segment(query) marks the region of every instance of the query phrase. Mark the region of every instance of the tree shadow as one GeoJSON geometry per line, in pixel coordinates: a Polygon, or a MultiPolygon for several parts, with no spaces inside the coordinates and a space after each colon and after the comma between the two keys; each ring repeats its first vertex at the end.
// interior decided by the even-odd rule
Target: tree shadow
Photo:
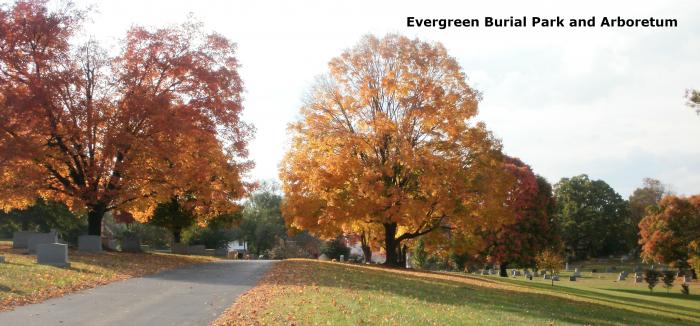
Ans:
{"type": "MultiPolygon", "coordinates": [[[[487,311],[491,310],[547,320],[552,319],[562,322],[581,324],[646,324],[657,325],[680,324],[692,324],[694,320],[700,319],[700,315],[686,315],[691,318],[683,319],[649,313],[632,311],[597,303],[583,302],[546,294],[525,292],[489,287],[487,281],[485,285],[461,282],[453,279],[461,277],[452,275],[452,279],[443,279],[441,273],[404,273],[400,271],[386,270],[374,268],[370,269],[346,264],[320,263],[306,261],[287,261],[290,270],[301,269],[291,277],[283,276],[264,280],[260,283],[274,285],[281,284],[306,286],[313,285],[336,288],[385,292],[409,298],[437,304],[471,307],[480,307],[487,311]],[[328,277],[340,273],[343,277],[328,277]]],[[[471,280],[485,281],[479,277],[471,280]]]]}

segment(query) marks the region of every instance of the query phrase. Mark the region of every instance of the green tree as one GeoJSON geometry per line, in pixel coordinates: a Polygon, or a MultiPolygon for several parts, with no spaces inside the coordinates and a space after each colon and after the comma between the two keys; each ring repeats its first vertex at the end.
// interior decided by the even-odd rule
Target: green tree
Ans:
{"type": "Polygon", "coordinates": [[[249,251],[257,255],[260,255],[278,245],[278,240],[286,238],[286,232],[284,220],[281,213],[280,206],[282,200],[282,196],[279,192],[279,187],[276,183],[268,182],[262,182],[258,190],[254,192],[244,206],[242,213],[242,219],[238,231],[242,239],[248,243],[249,251]]]}
{"type": "Polygon", "coordinates": [[[606,183],[601,180],[590,180],[586,174],[564,179],[555,185],[556,218],[566,249],[578,259],[582,259],[588,256],[599,256],[624,252],[630,249],[627,239],[622,236],[625,230],[633,227],[629,218],[629,210],[628,203],[606,183]]]}
{"type": "Polygon", "coordinates": [[[177,197],[174,197],[169,201],[158,205],[155,210],[152,217],[149,222],[150,224],[166,228],[173,234],[173,243],[181,243],[181,235],[183,230],[195,224],[196,219],[195,215],[192,211],[181,204],[177,197]]]}
{"type": "Polygon", "coordinates": [[[79,233],[84,233],[87,227],[86,219],[71,212],[65,204],[55,201],[47,201],[41,198],[37,198],[36,202],[32,205],[23,209],[15,209],[8,212],[0,211],[0,230],[1,236],[11,236],[14,231],[22,230],[29,231],[49,232],[51,230],[56,230],[61,238],[66,241],[75,242],[79,233]]]}
{"type": "Polygon", "coordinates": [[[331,259],[335,259],[339,260],[341,255],[347,260],[349,256],[350,249],[346,246],[341,237],[338,238],[328,241],[323,244],[321,248],[321,252],[331,259]]]}
{"type": "Polygon", "coordinates": [[[671,271],[664,271],[662,280],[664,284],[663,286],[667,289],[667,293],[669,293],[670,287],[671,289],[676,278],[675,272],[671,271]]]}
{"type": "Polygon", "coordinates": [[[647,281],[648,287],[653,293],[653,288],[658,284],[659,280],[660,273],[654,270],[649,270],[645,271],[644,279],[646,283],[647,281]]]}

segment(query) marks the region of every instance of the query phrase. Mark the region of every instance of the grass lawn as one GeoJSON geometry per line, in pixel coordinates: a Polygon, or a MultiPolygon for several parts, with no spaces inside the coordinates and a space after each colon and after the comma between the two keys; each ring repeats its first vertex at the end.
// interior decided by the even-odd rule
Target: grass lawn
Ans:
{"type": "Polygon", "coordinates": [[[697,325],[700,321],[700,297],[697,282],[691,286],[691,296],[680,295],[678,284],[669,295],[660,285],[652,295],[646,287],[629,282],[619,283],[607,278],[585,277],[578,282],[560,281],[553,287],[546,281],[468,275],[460,273],[449,274],[393,270],[367,266],[305,260],[286,260],[275,265],[257,286],[241,297],[215,324],[320,324],[363,325],[367,324],[396,325],[434,325],[517,324],[540,325],[548,324],[653,325],[697,325]]]}
{"type": "Polygon", "coordinates": [[[36,264],[36,256],[23,254],[16,250],[11,249],[11,241],[0,241],[0,256],[5,256],[6,263],[0,265],[0,311],[10,310],[15,306],[38,302],[72,292],[105,284],[115,281],[144,275],[193,263],[200,263],[214,260],[217,258],[174,255],[168,254],[145,253],[141,254],[108,252],[97,254],[80,253],[75,251],[69,251],[70,268],[61,268],[36,264]]]}

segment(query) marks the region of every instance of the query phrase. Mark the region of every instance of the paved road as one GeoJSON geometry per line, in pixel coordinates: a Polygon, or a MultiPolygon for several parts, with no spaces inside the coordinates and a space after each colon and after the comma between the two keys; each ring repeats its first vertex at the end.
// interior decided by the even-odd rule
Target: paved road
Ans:
{"type": "Polygon", "coordinates": [[[231,305],[238,296],[253,286],[259,278],[275,261],[241,261],[225,261],[189,266],[146,276],[113,283],[62,297],[48,300],[42,303],[18,307],[13,311],[0,313],[0,325],[121,325],[206,325],[231,305]]]}

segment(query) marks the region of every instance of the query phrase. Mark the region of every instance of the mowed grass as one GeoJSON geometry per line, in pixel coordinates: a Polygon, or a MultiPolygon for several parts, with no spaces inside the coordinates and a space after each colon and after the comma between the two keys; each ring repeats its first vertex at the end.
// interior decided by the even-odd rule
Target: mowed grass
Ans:
{"type": "Polygon", "coordinates": [[[39,302],[49,298],[63,295],[72,292],[105,284],[115,281],[140,276],[189,264],[207,262],[216,259],[212,257],[200,257],[153,253],[125,253],[107,252],[96,254],[89,254],[69,251],[70,268],[61,268],[36,264],[36,256],[24,254],[20,251],[11,249],[11,241],[0,241],[0,256],[5,256],[6,263],[0,264],[0,311],[9,310],[19,305],[39,302]]]}
{"type": "Polygon", "coordinates": [[[685,296],[658,292],[650,294],[641,287],[618,286],[614,282],[590,279],[591,282],[602,282],[597,285],[584,282],[563,286],[563,280],[553,287],[542,280],[529,281],[455,274],[431,273],[385,269],[377,267],[305,260],[286,260],[273,267],[257,286],[243,296],[214,324],[309,325],[467,325],[520,324],[531,325],[562,324],[627,325],[697,325],[700,321],[700,297],[696,294],[685,296]]]}

